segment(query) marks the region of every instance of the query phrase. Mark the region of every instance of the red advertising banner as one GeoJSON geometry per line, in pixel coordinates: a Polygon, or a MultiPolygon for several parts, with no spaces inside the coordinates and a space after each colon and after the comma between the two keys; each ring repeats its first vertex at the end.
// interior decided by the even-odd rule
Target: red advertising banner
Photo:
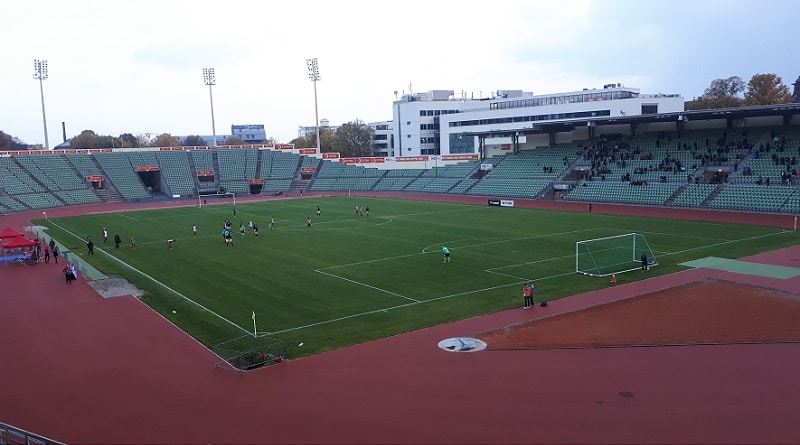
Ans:
{"type": "Polygon", "coordinates": [[[303,155],[307,155],[316,154],[318,150],[314,149],[301,149],[300,148],[299,153],[303,155]]]}
{"type": "Polygon", "coordinates": [[[340,153],[336,152],[331,152],[327,153],[322,153],[322,158],[325,159],[336,159],[340,158],[340,153]]]}
{"type": "Polygon", "coordinates": [[[478,160],[480,155],[476,154],[466,154],[464,155],[442,155],[442,160],[444,161],[467,160],[478,160]]]}
{"type": "Polygon", "coordinates": [[[159,167],[156,165],[139,165],[141,166],[136,166],[135,169],[137,171],[159,171],[159,167]]]}
{"type": "Polygon", "coordinates": [[[384,163],[386,158],[380,157],[358,157],[356,158],[341,158],[339,162],[346,164],[359,164],[380,163],[384,163]]]}
{"type": "Polygon", "coordinates": [[[250,179],[249,182],[251,184],[264,184],[265,182],[266,181],[262,178],[257,178],[253,179],[250,179]]]}
{"type": "Polygon", "coordinates": [[[94,182],[101,181],[103,180],[103,176],[101,175],[92,175],[86,177],[87,181],[94,182]]]}
{"type": "Polygon", "coordinates": [[[417,162],[422,161],[426,162],[430,159],[429,158],[428,156],[399,156],[395,158],[396,163],[397,162],[417,162]]]}
{"type": "Polygon", "coordinates": [[[275,149],[280,150],[292,149],[294,148],[293,144],[278,144],[274,145],[274,147],[275,149]]]}
{"type": "Polygon", "coordinates": [[[214,176],[214,174],[213,170],[199,170],[201,171],[197,171],[197,176],[214,176]]]}
{"type": "Polygon", "coordinates": [[[501,150],[508,151],[506,150],[511,150],[511,144],[501,144],[501,150]]]}
{"type": "Polygon", "coordinates": [[[316,168],[314,167],[301,167],[301,172],[312,172],[316,171],[316,168]]]}

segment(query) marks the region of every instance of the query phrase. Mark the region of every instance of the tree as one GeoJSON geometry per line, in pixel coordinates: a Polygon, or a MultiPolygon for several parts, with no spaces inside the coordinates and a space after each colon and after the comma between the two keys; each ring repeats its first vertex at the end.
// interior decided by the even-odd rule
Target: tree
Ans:
{"type": "Polygon", "coordinates": [[[151,142],[151,146],[160,147],[177,147],[182,145],[177,138],[168,133],[162,133],[155,137],[151,142]]]}
{"type": "MultiPolygon", "coordinates": [[[[337,143],[337,138],[336,133],[329,128],[320,128],[320,152],[331,152],[336,151],[335,147],[337,143]]],[[[307,133],[304,137],[295,138],[290,143],[294,144],[295,148],[317,148],[316,137],[316,131],[312,131],[307,133]]]]}
{"type": "MultiPolygon", "coordinates": [[[[332,152],[337,151],[336,149],[338,138],[337,133],[326,127],[327,128],[320,128],[320,152],[332,152]]],[[[314,144],[312,147],[316,148],[316,139],[314,136],[313,140],[314,144]]]]}
{"type": "Polygon", "coordinates": [[[136,137],[138,144],[139,147],[149,147],[151,142],[150,139],[149,134],[140,134],[136,136],[136,137]]]}
{"type": "Polygon", "coordinates": [[[793,102],[793,98],[789,90],[788,86],[784,85],[781,77],[771,73],[765,74],[756,74],[748,82],[744,100],[745,105],[765,105],[788,104],[793,102]]]}
{"type": "Polygon", "coordinates": [[[119,139],[123,141],[124,147],[138,148],[142,146],[141,145],[139,139],[135,136],[129,133],[124,133],[119,136],[119,139]]]}
{"type": "Polygon", "coordinates": [[[109,144],[105,144],[101,137],[97,136],[92,130],[84,130],[78,135],[70,139],[70,148],[75,149],[85,149],[106,148],[106,145],[111,146],[109,144]]]}
{"type": "Polygon", "coordinates": [[[745,83],[739,76],[734,76],[726,79],[715,79],[705,91],[703,95],[691,102],[689,108],[693,110],[704,109],[712,109],[723,108],[740,107],[744,102],[740,94],[745,91],[745,83]]]}
{"type": "Polygon", "coordinates": [[[346,155],[359,157],[364,156],[372,156],[372,151],[373,129],[360,120],[355,120],[341,125],[336,132],[336,141],[334,148],[341,153],[346,155]]]}
{"type": "Polygon", "coordinates": [[[21,143],[14,137],[0,130],[0,151],[20,150],[24,150],[28,148],[27,146],[21,143]]]}
{"type": "Polygon", "coordinates": [[[248,143],[244,141],[244,140],[237,136],[229,136],[223,143],[223,145],[248,145],[248,143]]]}
{"type": "Polygon", "coordinates": [[[188,136],[187,136],[184,142],[185,147],[186,146],[206,146],[207,144],[206,142],[201,136],[197,135],[190,135],[188,136]]]}
{"type": "Polygon", "coordinates": [[[316,145],[312,143],[305,137],[299,137],[294,139],[293,139],[289,142],[294,145],[295,148],[306,148],[311,147],[316,145]]]}

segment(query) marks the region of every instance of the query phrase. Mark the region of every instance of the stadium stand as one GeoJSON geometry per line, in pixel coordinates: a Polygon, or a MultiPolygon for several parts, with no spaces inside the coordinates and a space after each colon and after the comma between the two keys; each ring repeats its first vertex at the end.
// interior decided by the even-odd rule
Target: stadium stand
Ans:
{"type": "Polygon", "coordinates": [[[93,155],[96,160],[104,172],[106,177],[114,186],[124,199],[132,201],[136,201],[152,199],[151,193],[145,188],[144,184],[137,174],[129,158],[125,153],[115,152],[107,152],[103,153],[97,153],[93,155]]]}

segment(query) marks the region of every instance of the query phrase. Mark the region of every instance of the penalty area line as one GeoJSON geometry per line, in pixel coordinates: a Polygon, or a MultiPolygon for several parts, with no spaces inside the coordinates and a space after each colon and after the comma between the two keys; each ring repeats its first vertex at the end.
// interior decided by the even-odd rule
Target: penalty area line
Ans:
{"type": "Polygon", "coordinates": [[[360,282],[337,275],[324,271],[320,269],[316,269],[315,272],[335,278],[336,278],[361,286],[373,289],[383,293],[403,298],[407,300],[418,303],[421,301],[416,299],[383,289],[364,283],[360,282]]]}
{"type": "Polygon", "coordinates": [[[519,285],[529,281],[538,281],[574,275],[576,272],[571,272],[543,277],[531,280],[527,280],[479,289],[452,294],[434,298],[427,300],[416,300],[412,302],[380,309],[373,310],[308,324],[271,332],[270,334],[274,335],[297,331],[304,329],[330,324],[346,320],[364,316],[386,312],[392,310],[404,308],[456,297],[479,293],[492,290],[519,285]]]}

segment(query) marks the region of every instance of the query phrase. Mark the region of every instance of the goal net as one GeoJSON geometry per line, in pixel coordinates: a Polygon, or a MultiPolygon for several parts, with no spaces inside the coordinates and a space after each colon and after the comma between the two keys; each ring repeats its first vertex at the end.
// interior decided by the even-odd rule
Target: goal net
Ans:
{"type": "Polygon", "coordinates": [[[644,235],[636,233],[622,235],[586,240],[576,242],[576,272],[594,276],[607,276],[618,273],[641,269],[643,256],[646,255],[649,268],[658,264],[655,255],[646,240],[644,235]]]}
{"type": "Polygon", "coordinates": [[[212,203],[216,200],[220,198],[232,198],[232,203],[235,207],[236,203],[236,198],[235,193],[231,192],[227,192],[223,193],[207,193],[209,194],[198,193],[198,200],[197,207],[203,207],[208,205],[212,203]],[[212,201],[211,203],[208,201],[212,201]]]}

